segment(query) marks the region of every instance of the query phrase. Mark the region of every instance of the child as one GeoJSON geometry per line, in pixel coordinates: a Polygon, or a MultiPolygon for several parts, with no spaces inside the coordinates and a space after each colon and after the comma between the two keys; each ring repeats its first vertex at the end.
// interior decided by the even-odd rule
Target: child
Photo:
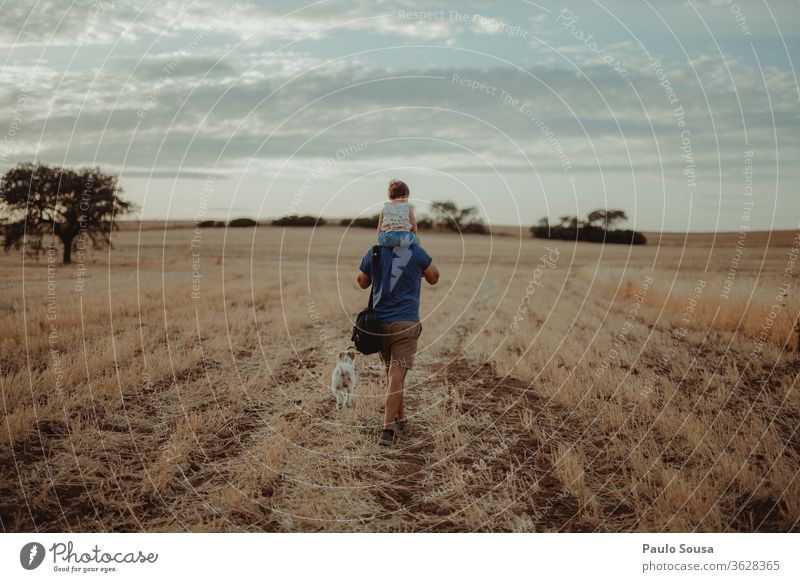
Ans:
{"type": "Polygon", "coordinates": [[[385,203],[382,211],[379,216],[378,225],[378,244],[385,247],[396,247],[407,248],[413,244],[417,244],[417,225],[413,210],[408,203],[409,195],[409,188],[405,183],[399,180],[391,180],[388,187],[389,201],[385,203]]]}

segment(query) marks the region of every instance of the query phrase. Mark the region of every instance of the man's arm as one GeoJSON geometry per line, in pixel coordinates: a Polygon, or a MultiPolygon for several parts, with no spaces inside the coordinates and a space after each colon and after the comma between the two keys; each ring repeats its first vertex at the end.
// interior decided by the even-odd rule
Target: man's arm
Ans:
{"type": "Polygon", "coordinates": [[[440,274],[437,268],[432,264],[431,264],[423,271],[423,275],[426,281],[431,285],[436,285],[439,279],[440,274]]]}
{"type": "MultiPolygon", "coordinates": [[[[370,276],[360,271],[357,278],[358,285],[359,283],[360,288],[365,289],[369,287],[371,282],[370,276]]],[[[437,276],[438,279],[438,273],[437,276]]]]}

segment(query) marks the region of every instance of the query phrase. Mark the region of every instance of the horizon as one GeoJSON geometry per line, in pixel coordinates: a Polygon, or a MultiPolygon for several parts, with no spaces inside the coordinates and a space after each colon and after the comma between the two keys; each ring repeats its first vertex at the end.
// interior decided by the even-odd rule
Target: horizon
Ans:
{"type": "MultiPolygon", "coordinates": [[[[654,235],[700,235],[704,234],[713,235],[742,235],[742,230],[702,230],[682,231],[664,230],[660,231],[643,229],[638,231],[645,234],[654,235]]],[[[266,226],[291,229],[300,228],[316,228],[329,227],[356,228],[360,229],[365,227],[342,225],[329,222],[316,226],[286,226],[272,225],[270,221],[285,217],[283,216],[266,217],[258,220],[257,226],[266,226]]],[[[130,223],[137,222],[148,223],[169,222],[193,224],[199,224],[192,218],[148,218],[144,219],[132,217],[117,217],[115,221],[130,223]]],[[[781,229],[752,229],[745,232],[754,235],[771,233],[775,234],[782,233],[795,233],[800,232],[800,228],[785,228],[781,229]]],[[[502,228],[506,229],[517,228],[527,232],[536,223],[526,224],[487,223],[487,228],[502,228]]],[[[322,218],[328,221],[349,220],[355,217],[337,216],[325,216],[319,217],[312,215],[316,218],[322,218]]],[[[243,219],[255,219],[251,216],[237,215],[231,217],[230,220],[243,219]]],[[[464,232],[460,236],[472,235],[477,236],[485,236],[492,233],[481,234],[464,232]]],[[[626,223],[623,222],[615,228],[627,229],[626,223]]],[[[434,229],[430,232],[440,232],[447,235],[448,231],[438,231],[434,229]]],[[[590,242],[577,240],[589,244],[597,244],[590,242]]],[[[246,227],[230,227],[234,228],[248,228],[246,227]]],[[[224,226],[212,228],[220,228],[224,226]]]]}

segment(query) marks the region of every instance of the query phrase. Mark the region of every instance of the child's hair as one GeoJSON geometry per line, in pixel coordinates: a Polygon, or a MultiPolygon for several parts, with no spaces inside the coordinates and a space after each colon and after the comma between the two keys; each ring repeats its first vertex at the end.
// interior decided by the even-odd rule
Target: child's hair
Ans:
{"type": "Polygon", "coordinates": [[[389,182],[388,191],[388,197],[392,200],[407,197],[409,196],[409,189],[406,183],[402,181],[393,179],[389,182]]]}

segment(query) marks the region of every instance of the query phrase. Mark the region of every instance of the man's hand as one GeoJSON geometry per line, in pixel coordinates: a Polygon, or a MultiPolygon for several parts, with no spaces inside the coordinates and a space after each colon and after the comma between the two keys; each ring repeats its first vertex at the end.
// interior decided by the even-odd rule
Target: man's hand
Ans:
{"type": "Polygon", "coordinates": [[[437,268],[432,264],[423,271],[423,275],[426,281],[431,285],[436,285],[439,279],[440,274],[437,268]]]}
{"type": "MultiPolygon", "coordinates": [[[[365,289],[369,287],[371,282],[370,276],[363,273],[364,272],[359,272],[357,279],[358,285],[359,283],[360,288],[365,289]]],[[[437,276],[438,279],[438,273],[437,276]]]]}

